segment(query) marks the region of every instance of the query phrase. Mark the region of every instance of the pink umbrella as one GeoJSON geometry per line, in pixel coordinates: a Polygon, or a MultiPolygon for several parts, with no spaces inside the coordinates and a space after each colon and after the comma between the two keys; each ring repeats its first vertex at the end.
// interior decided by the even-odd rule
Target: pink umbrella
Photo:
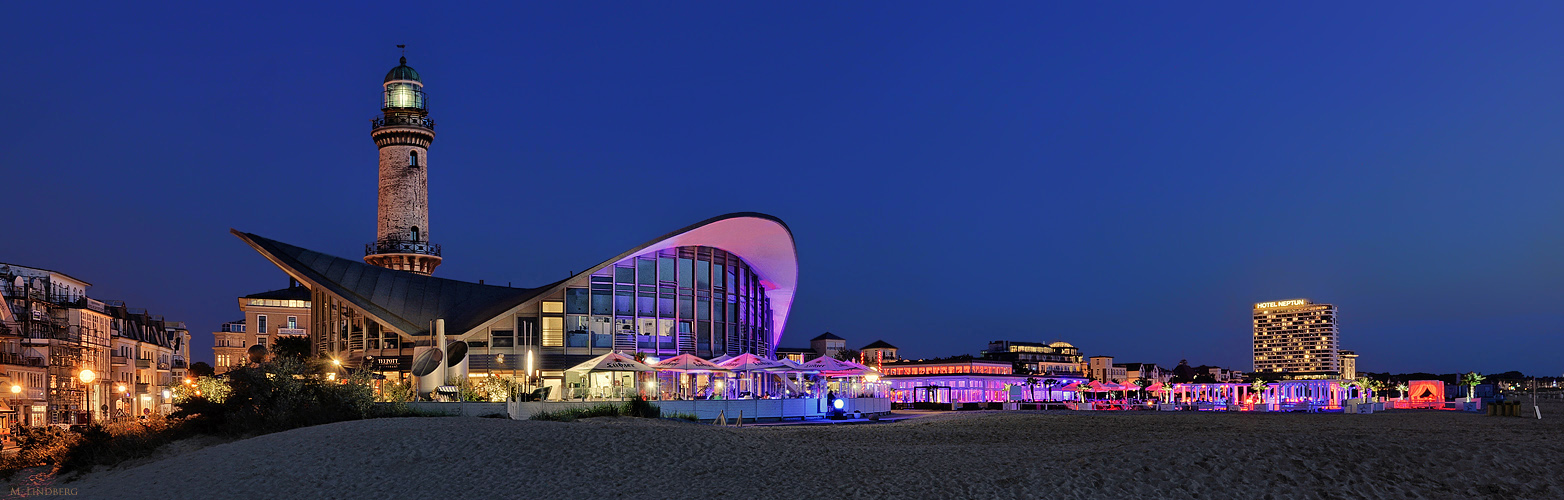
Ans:
{"type": "Polygon", "coordinates": [[[741,372],[771,370],[787,366],[778,362],[764,359],[749,353],[745,353],[718,363],[721,367],[741,372]]]}
{"type": "Polygon", "coordinates": [[[731,370],[690,354],[686,353],[655,363],[652,367],[660,371],[670,371],[694,373],[727,372],[731,370]]]}

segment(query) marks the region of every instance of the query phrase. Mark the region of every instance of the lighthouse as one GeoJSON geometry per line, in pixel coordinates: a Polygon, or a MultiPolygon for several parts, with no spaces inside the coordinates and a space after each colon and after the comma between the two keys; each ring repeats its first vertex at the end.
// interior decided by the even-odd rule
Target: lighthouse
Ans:
{"type": "Polygon", "coordinates": [[[365,263],[381,267],[430,275],[442,260],[440,246],[430,242],[428,187],[429,147],[435,135],[433,122],[428,118],[427,99],[419,73],[408,65],[405,56],[384,78],[382,115],[372,119],[372,137],[379,150],[377,232],[376,241],[366,245],[365,263]]]}

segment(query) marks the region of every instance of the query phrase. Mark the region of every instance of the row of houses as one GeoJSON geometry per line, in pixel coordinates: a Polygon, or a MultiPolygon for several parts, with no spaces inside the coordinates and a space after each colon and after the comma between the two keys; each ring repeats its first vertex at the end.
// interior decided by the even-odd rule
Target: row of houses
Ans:
{"type": "Polygon", "coordinates": [[[58,271],[0,262],[0,428],[14,425],[81,424],[171,412],[172,389],[184,379],[188,364],[190,333],[185,325],[112,300],[99,300],[87,296],[90,283],[58,271]]]}

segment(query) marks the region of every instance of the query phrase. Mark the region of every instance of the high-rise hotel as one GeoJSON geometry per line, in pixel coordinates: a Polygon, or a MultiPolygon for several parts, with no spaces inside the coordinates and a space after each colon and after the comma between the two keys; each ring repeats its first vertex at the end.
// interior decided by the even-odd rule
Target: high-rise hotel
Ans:
{"type": "Polygon", "coordinates": [[[1253,308],[1254,371],[1258,374],[1272,373],[1293,379],[1317,379],[1336,378],[1341,375],[1336,307],[1331,304],[1317,304],[1305,299],[1286,300],[1256,303],[1253,308]]]}

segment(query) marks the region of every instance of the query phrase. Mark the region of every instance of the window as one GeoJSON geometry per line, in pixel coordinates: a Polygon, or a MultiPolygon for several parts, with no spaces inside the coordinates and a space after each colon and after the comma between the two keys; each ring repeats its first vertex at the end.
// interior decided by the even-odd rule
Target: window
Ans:
{"type": "Polygon", "coordinates": [[[541,306],[543,313],[563,313],[564,311],[563,303],[556,301],[544,301],[541,306]]]}
{"type": "Polygon", "coordinates": [[[267,315],[257,315],[257,333],[267,333],[267,315]]]}
{"type": "Polygon", "coordinates": [[[287,316],[287,324],[289,329],[294,329],[298,328],[297,325],[297,316],[287,316]]]}
{"type": "Polygon", "coordinates": [[[491,330],[492,342],[492,347],[514,347],[514,332],[511,330],[491,330]]]}
{"type": "Polygon", "coordinates": [[[410,167],[415,167],[415,168],[420,166],[419,161],[419,156],[418,151],[414,150],[415,151],[410,151],[409,155],[410,167]]]}
{"type": "Polygon", "coordinates": [[[267,337],[262,336],[258,336],[257,339],[256,345],[260,346],[264,346],[266,345],[267,337]]]}
{"type": "Polygon", "coordinates": [[[581,288],[568,288],[566,294],[567,314],[588,314],[589,295],[587,289],[581,288]]]}
{"type": "Polygon", "coordinates": [[[413,226],[411,229],[411,240],[414,242],[420,241],[420,232],[418,226],[413,226]]]}
{"type": "Polygon", "coordinates": [[[546,347],[563,347],[563,318],[557,317],[545,317],[541,318],[542,326],[541,330],[542,345],[546,347]]]}

